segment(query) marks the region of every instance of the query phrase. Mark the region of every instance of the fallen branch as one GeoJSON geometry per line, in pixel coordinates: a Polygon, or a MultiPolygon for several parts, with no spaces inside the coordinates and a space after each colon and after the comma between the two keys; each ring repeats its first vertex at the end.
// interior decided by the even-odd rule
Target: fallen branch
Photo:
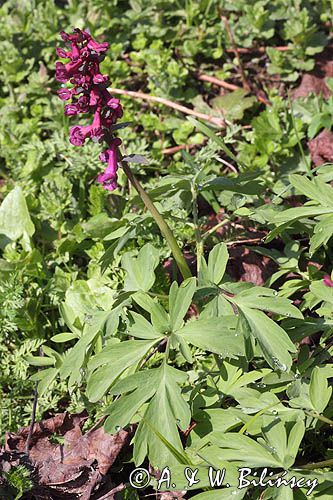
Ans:
{"type": "Polygon", "coordinates": [[[123,90],[124,89],[111,88],[107,89],[113,94],[126,95],[131,97],[159,103],[167,106],[188,115],[194,116],[203,120],[210,122],[219,127],[224,128],[225,126],[225,122],[223,119],[198,112],[179,104],[164,98],[154,96],[140,92],[123,90]]]}
{"type": "Polygon", "coordinates": [[[168,148],[162,150],[162,153],[165,155],[171,155],[178,152],[182,150],[190,151],[190,150],[200,146],[203,146],[204,144],[205,143],[201,143],[199,144],[182,144],[168,148]]]}
{"type": "Polygon", "coordinates": [[[197,76],[198,79],[204,81],[214,84],[227,89],[230,90],[238,90],[240,87],[236,85],[226,82],[213,76],[207,75],[202,73],[198,73],[197,76]]]}
{"type": "MultiPolygon", "coordinates": [[[[241,89],[242,87],[226,82],[213,76],[207,75],[202,73],[198,73],[197,76],[198,79],[203,81],[207,81],[208,82],[227,89],[232,91],[241,89]]],[[[269,106],[271,105],[269,101],[264,97],[259,95],[256,95],[258,101],[264,104],[269,106]]]]}
{"type": "Polygon", "coordinates": [[[165,155],[171,155],[178,152],[182,150],[189,150],[189,145],[183,144],[172,147],[163,149],[162,152],[165,155]]]}
{"type": "MultiPolygon", "coordinates": [[[[273,46],[271,47],[260,47],[242,48],[238,47],[237,50],[240,53],[246,54],[251,53],[266,53],[267,48],[272,48],[279,51],[284,52],[291,50],[292,50],[292,47],[286,46],[273,46]]],[[[228,48],[230,49],[225,49],[225,52],[229,53],[233,53],[235,52],[234,48],[228,48]]]]}
{"type": "Polygon", "coordinates": [[[247,239],[231,241],[227,242],[226,243],[227,246],[241,245],[248,244],[261,243],[263,242],[263,238],[258,237],[258,238],[247,239]]]}

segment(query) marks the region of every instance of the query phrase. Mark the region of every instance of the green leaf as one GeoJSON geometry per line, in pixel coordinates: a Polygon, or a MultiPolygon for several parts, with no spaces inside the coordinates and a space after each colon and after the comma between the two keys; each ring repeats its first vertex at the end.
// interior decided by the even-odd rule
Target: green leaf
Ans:
{"type": "Polygon", "coordinates": [[[179,343],[179,349],[181,353],[184,357],[188,363],[193,363],[193,359],[192,355],[191,350],[188,344],[182,336],[175,333],[173,333],[172,338],[174,340],[179,343]]]}
{"type": "Polygon", "coordinates": [[[39,396],[43,396],[47,391],[50,391],[51,385],[53,383],[59,372],[60,371],[56,368],[47,368],[49,369],[42,370],[30,377],[31,380],[35,381],[39,381],[37,389],[38,393],[39,396]]]}
{"type": "Polygon", "coordinates": [[[143,419],[142,420],[156,435],[167,448],[178,462],[179,463],[185,465],[193,465],[190,460],[189,458],[183,450],[180,450],[176,448],[154,427],[152,423],[147,420],[143,419]]]}
{"type": "Polygon", "coordinates": [[[55,359],[44,356],[26,356],[25,358],[28,363],[33,366],[51,366],[55,364],[55,359]]]}
{"type": "Polygon", "coordinates": [[[239,293],[236,297],[231,300],[240,307],[245,306],[249,308],[258,309],[272,312],[277,314],[300,319],[304,319],[300,310],[293,306],[290,300],[277,296],[277,291],[262,287],[253,287],[239,293]]]}
{"type": "Polygon", "coordinates": [[[227,177],[217,177],[204,183],[202,189],[204,191],[208,190],[221,191],[228,191],[241,194],[254,196],[259,195],[265,190],[263,186],[258,180],[254,180],[244,181],[240,176],[235,179],[227,177]]]}
{"type": "Polygon", "coordinates": [[[152,325],[141,315],[131,311],[131,316],[133,317],[134,321],[133,325],[129,329],[128,335],[136,337],[142,339],[157,339],[162,337],[160,333],[155,331],[152,325]]]}
{"type": "Polygon", "coordinates": [[[62,333],[54,335],[50,340],[56,343],[61,343],[69,341],[75,339],[79,338],[78,337],[75,333],[67,332],[63,333],[62,333]]]}
{"type": "Polygon", "coordinates": [[[289,371],[292,363],[292,359],[288,351],[292,352],[296,352],[296,348],[289,338],[286,332],[263,312],[243,306],[240,309],[248,324],[251,333],[257,340],[266,360],[273,369],[277,369],[283,371],[289,371]]]}
{"type": "Polygon", "coordinates": [[[217,285],[221,282],[224,275],[229,256],[226,244],[222,242],[216,245],[215,245],[213,249],[210,253],[208,259],[208,265],[207,269],[208,277],[209,281],[217,285]]]}
{"type": "Polygon", "coordinates": [[[289,433],[288,440],[288,457],[285,457],[290,460],[287,462],[285,458],[285,467],[290,468],[294,463],[297,455],[300,449],[300,446],[304,436],[305,432],[305,425],[302,420],[298,420],[293,426],[289,433]]]}
{"type": "Polygon", "coordinates": [[[265,439],[265,444],[268,445],[271,452],[281,464],[285,464],[285,456],[287,453],[287,435],[285,426],[285,422],[284,422],[279,418],[268,416],[263,416],[263,422],[262,433],[265,439]]]}
{"type": "Polygon", "coordinates": [[[220,391],[227,395],[233,395],[237,393],[237,389],[248,385],[262,378],[269,373],[271,373],[271,369],[263,369],[250,371],[246,373],[243,373],[242,369],[241,369],[234,365],[224,361],[221,366],[221,377],[217,384],[220,391]]]}
{"type": "Polygon", "coordinates": [[[323,245],[326,245],[333,234],[333,215],[325,215],[321,217],[321,221],[317,223],[314,228],[314,233],[310,240],[310,244],[309,253],[312,254],[320,247],[323,245]]]}
{"type": "Polygon", "coordinates": [[[170,330],[170,319],[168,314],[165,310],[157,301],[157,299],[152,299],[148,294],[141,292],[137,292],[132,295],[133,300],[141,307],[151,315],[151,320],[154,327],[158,332],[163,333],[170,330]]]}
{"type": "Polygon", "coordinates": [[[223,435],[219,434],[217,445],[223,449],[224,459],[228,461],[236,462],[238,464],[243,464],[248,467],[266,467],[279,468],[283,466],[281,462],[277,459],[262,446],[254,440],[244,435],[236,433],[227,432],[223,435]]]}
{"type": "Polygon", "coordinates": [[[242,336],[237,335],[235,331],[236,319],[234,316],[227,316],[219,318],[211,318],[188,321],[184,327],[177,332],[178,335],[183,337],[187,342],[205,351],[209,351],[220,355],[224,357],[235,357],[244,355],[244,342],[242,336]]]}
{"type": "Polygon", "coordinates": [[[326,207],[310,206],[303,206],[301,207],[297,207],[288,209],[281,212],[275,215],[272,222],[276,224],[282,224],[287,223],[290,225],[298,220],[310,217],[314,217],[327,214],[333,214],[333,206],[330,208],[326,207]]]}
{"type": "Polygon", "coordinates": [[[237,120],[242,120],[245,110],[251,108],[256,101],[255,96],[246,97],[247,93],[245,90],[240,88],[240,89],[230,92],[229,92],[224,95],[216,97],[211,101],[213,108],[217,110],[223,114],[228,120],[232,121],[237,120]]]}
{"type": "Polygon", "coordinates": [[[325,285],[322,280],[318,281],[313,281],[310,286],[310,290],[316,298],[329,303],[333,305],[333,288],[325,285]]]}
{"type": "Polygon", "coordinates": [[[187,118],[193,125],[207,136],[214,142],[232,159],[237,163],[239,163],[237,158],[236,157],[232,152],[226,145],[222,138],[216,135],[213,130],[206,125],[200,122],[192,117],[187,117],[187,118]]]}
{"type": "Polygon", "coordinates": [[[139,290],[148,292],[155,282],[155,275],[154,271],[159,263],[159,252],[149,243],[141,248],[136,258],[129,251],[122,255],[122,266],[127,272],[124,285],[124,290],[133,291],[139,290]]]}
{"type": "Polygon", "coordinates": [[[94,342],[96,337],[103,327],[110,313],[108,312],[101,311],[95,314],[84,327],[83,334],[81,338],[69,352],[65,359],[60,371],[60,376],[64,378],[70,376],[74,382],[79,376],[79,369],[83,366],[86,354],[89,347],[94,342]]]}
{"type": "Polygon", "coordinates": [[[25,235],[31,236],[35,233],[35,228],[30,216],[24,195],[20,186],[16,186],[6,197],[2,203],[0,209],[0,234],[3,234],[10,239],[15,241],[25,235]]]}
{"type": "Polygon", "coordinates": [[[123,341],[116,345],[112,345],[104,349],[90,360],[88,364],[88,369],[92,371],[87,380],[87,396],[91,402],[96,402],[101,399],[115,380],[129,367],[138,363],[156,343],[156,338],[152,341],[136,340],[123,341]]]}
{"type": "Polygon", "coordinates": [[[328,207],[333,208],[333,191],[332,187],[328,184],[324,183],[320,178],[316,177],[310,180],[304,176],[299,175],[295,174],[291,174],[289,177],[291,184],[303,194],[309,198],[315,201],[324,207],[328,207]]]}
{"type": "Polygon", "coordinates": [[[134,459],[136,464],[141,464],[147,454],[151,464],[160,468],[167,465],[168,466],[179,463],[177,459],[167,446],[161,442],[160,438],[152,433],[151,429],[146,422],[148,422],[157,429],[163,429],[163,437],[177,450],[181,452],[182,446],[176,422],[178,421],[181,428],[185,430],[189,424],[191,415],[190,410],[187,404],[181,396],[177,381],[172,374],[170,367],[164,364],[161,368],[161,378],[155,395],[152,399],[137,430],[134,440],[134,459]]]}
{"type": "MultiPolygon", "coordinates": [[[[119,429],[127,426],[133,417],[146,401],[150,399],[155,393],[156,389],[155,385],[150,383],[137,388],[131,393],[113,402],[106,412],[109,415],[104,425],[105,431],[111,434],[118,432],[119,429]]],[[[140,380],[139,376],[136,380],[140,380]]]]}
{"type": "Polygon", "coordinates": [[[312,370],[309,391],[310,399],[314,409],[319,413],[323,412],[330,400],[332,393],[332,387],[329,387],[327,379],[321,368],[317,366],[312,370]]]}
{"type": "Polygon", "coordinates": [[[177,282],[173,282],[170,289],[169,298],[169,306],[170,324],[173,331],[178,330],[181,326],[183,322],[183,319],[188,310],[192,300],[196,287],[196,278],[187,278],[179,287],[177,282]]]}

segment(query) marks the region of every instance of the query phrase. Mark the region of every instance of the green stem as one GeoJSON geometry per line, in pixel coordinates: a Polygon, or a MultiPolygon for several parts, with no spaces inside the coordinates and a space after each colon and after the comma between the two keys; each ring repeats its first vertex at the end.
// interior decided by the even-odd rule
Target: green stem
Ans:
{"type": "Polygon", "coordinates": [[[327,460],[315,463],[311,463],[300,466],[294,466],[293,469],[302,469],[313,470],[318,468],[331,467],[333,466],[333,459],[328,459],[330,460],[327,460]]]}
{"type": "Polygon", "coordinates": [[[126,175],[140,196],[146,207],[150,212],[158,226],[163,236],[166,240],[170,248],[179,269],[184,279],[186,279],[192,276],[191,272],[182,252],[179,247],[177,242],[170,228],[162,216],[157,209],[150,197],[133,174],[129,166],[126,162],[121,162],[122,167],[126,175]]]}
{"type": "Polygon", "coordinates": [[[196,187],[193,182],[191,190],[192,194],[192,208],[194,227],[195,233],[196,249],[197,271],[197,276],[199,276],[201,260],[203,253],[203,242],[202,240],[198,222],[198,212],[197,195],[197,191],[196,187]]]}
{"type": "Polygon", "coordinates": [[[330,425],[331,426],[333,426],[333,421],[330,419],[324,416],[319,414],[319,413],[308,410],[304,410],[305,414],[312,417],[317,419],[321,421],[330,425]]]}
{"type": "Polygon", "coordinates": [[[205,232],[202,236],[203,241],[205,239],[212,234],[217,231],[217,230],[225,225],[231,221],[228,219],[224,219],[224,220],[220,222],[210,229],[205,232]]]}
{"type": "Polygon", "coordinates": [[[168,337],[167,340],[166,348],[165,352],[164,361],[167,365],[169,357],[170,353],[170,337],[168,337]]]}
{"type": "Polygon", "coordinates": [[[262,415],[268,410],[272,408],[281,404],[282,402],[283,401],[278,401],[280,402],[269,405],[265,407],[259,411],[246,422],[239,431],[239,434],[244,434],[244,433],[252,423],[254,423],[258,417],[262,415]]]}

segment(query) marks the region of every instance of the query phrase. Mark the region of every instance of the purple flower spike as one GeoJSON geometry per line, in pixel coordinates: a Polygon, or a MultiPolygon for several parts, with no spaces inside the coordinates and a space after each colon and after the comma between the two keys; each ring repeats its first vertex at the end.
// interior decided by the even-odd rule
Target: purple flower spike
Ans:
{"type": "Polygon", "coordinates": [[[100,155],[101,160],[107,162],[108,166],[103,173],[98,176],[98,180],[109,192],[117,187],[117,150],[122,140],[113,137],[111,127],[124,114],[119,99],[114,98],[106,89],[110,82],[108,76],[100,73],[100,62],[104,56],[104,52],[110,47],[107,42],[99,43],[93,39],[89,33],[75,28],[72,35],[61,31],[60,35],[64,42],[71,48],[67,51],[61,48],[57,48],[57,55],[62,58],[69,59],[68,63],[56,62],[56,79],[60,82],[65,83],[69,82],[73,87],[59,89],[57,93],[60,99],[67,101],[72,100],[65,107],[64,111],[66,116],[73,116],[91,112],[94,116],[91,125],[76,125],[70,128],[70,142],[75,146],[83,146],[87,139],[97,142],[105,141],[109,147],[100,155]]]}

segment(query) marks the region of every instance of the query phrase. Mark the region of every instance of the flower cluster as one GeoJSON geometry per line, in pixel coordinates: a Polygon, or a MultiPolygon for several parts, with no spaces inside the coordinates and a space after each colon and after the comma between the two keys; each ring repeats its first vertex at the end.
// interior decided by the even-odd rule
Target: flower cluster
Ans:
{"type": "Polygon", "coordinates": [[[109,77],[100,73],[100,63],[103,59],[109,46],[108,42],[100,43],[96,42],[88,32],[75,28],[72,35],[61,31],[61,37],[68,46],[68,51],[57,47],[57,55],[61,58],[65,58],[71,60],[65,64],[56,61],[56,79],[63,84],[69,82],[73,88],[64,87],[58,90],[58,96],[64,101],[70,101],[65,107],[65,115],[69,116],[78,115],[82,113],[94,113],[93,122],[89,125],[83,126],[77,125],[70,128],[70,142],[76,146],[82,146],[88,138],[96,142],[106,141],[108,148],[99,155],[102,162],[107,162],[107,166],[103,174],[98,175],[98,180],[104,188],[111,191],[117,187],[117,150],[122,140],[112,137],[112,127],[118,119],[122,117],[123,111],[119,99],[114,98],[108,91],[109,77]]]}

